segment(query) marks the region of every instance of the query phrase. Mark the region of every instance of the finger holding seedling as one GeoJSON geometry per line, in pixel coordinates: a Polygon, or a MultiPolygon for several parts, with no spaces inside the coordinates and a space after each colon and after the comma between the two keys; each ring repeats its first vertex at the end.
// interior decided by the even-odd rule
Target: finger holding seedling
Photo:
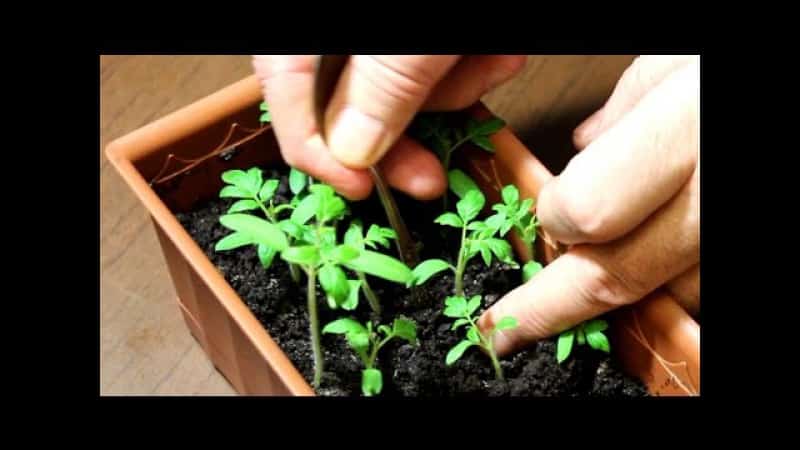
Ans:
{"type": "Polygon", "coordinates": [[[544,187],[538,200],[537,213],[544,229],[556,239],[573,245],[568,251],[539,272],[527,283],[517,288],[495,304],[481,319],[482,327],[490,328],[505,315],[513,315],[521,321],[518,329],[497,335],[497,347],[500,354],[515,350],[535,340],[563,332],[615,308],[638,301],[652,291],[687,272],[699,263],[699,69],[696,63],[690,63],[677,69],[658,83],[625,114],[574,158],[563,172],[544,187]]]}

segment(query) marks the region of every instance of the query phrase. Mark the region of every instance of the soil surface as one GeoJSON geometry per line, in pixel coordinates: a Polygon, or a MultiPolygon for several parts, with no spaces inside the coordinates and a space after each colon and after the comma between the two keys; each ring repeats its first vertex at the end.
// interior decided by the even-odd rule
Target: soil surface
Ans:
{"type": "MultiPolygon", "coordinates": [[[[383,396],[597,396],[636,397],[648,395],[642,383],[625,375],[612,357],[585,346],[576,346],[569,360],[559,365],[555,357],[555,338],[538,342],[530,348],[500,361],[506,381],[496,381],[490,359],[475,347],[471,348],[451,367],[444,365],[447,352],[464,337],[465,328],[449,331],[453,320],[442,314],[445,298],[453,293],[453,275],[449,272],[436,276],[413,292],[399,285],[368,276],[370,285],[379,297],[384,308],[380,317],[373,313],[362,294],[357,311],[330,310],[319,286],[317,290],[321,328],[329,322],[344,316],[354,317],[363,323],[368,319],[390,325],[394,317],[401,315],[416,321],[419,346],[395,339],[382,348],[377,361],[384,378],[383,396]]],[[[309,382],[313,376],[313,362],[307,313],[305,274],[298,285],[292,280],[287,264],[277,256],[271,268],[265,271],[260,264],[254,246],[225,252],[214,252],[214,244],[231,232],[218,223],[234,199],[214,199],[178,216],[179,220],[309,382]]],[[[399,207],[415,240],[425,244],[420,253],[420,259],[441,258],[455,263],[460,237],[459,230],[434,224],[433,219],[442,213],[442,201],[419,202],[396,193],[399,207]]],[[[326,370],[318,394],[324,396],[361,396],[360,380],[362,364],[343,336],[327,334],[322,337],[326,370]]],[[[466,296],[483,294],[482,311],[521,283],[520,271],[498,262],[487,268],[480,257],[475,257],[469,264],[464,277],[466,296]]],[[[374,194],[369,201],[349,203],[351,214],[339,228],[344,231],[351,217],[362,218],[365,231],[373,222],[388,227],[381,204],[374,194]]],[[[290,195],[286,169],[264,169],[264,179],[281,178],[275,202],[288,202],[290,195]]],[[[451,196],[448,204],[454,210],[455,200],[451,196]]]]}

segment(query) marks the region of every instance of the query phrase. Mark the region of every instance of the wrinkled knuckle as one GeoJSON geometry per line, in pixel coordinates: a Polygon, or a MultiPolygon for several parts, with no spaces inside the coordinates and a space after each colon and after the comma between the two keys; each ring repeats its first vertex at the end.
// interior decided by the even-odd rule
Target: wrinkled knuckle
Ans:
{"type": "Polygon", "coordinates": [[[557,220],[574,235],[586,241],[596,241],[605,239],[610,225],[610,218],[603,210],[599,202],[591,200],[589,196],[579,193],[568,193],[561,189],[554,189],[552,193],[552,200],[556,210],[557,220]]]}
{"type": "Polygon", "coordinates": [[[360,76],[367,80],[380,92],[402,103],[416,103],[425,98],[436,81],[435,75],[421,66],[411,65],[407,66],[397,61],[392,61],[387,57],[367,56],[362,59],[363,64],[356,64],[356,69],[360,76]]]}
{"type": "Polygon", "coordinates": [[[593,310],[607,310],[632,303],[646,293],[645,288],[636,278],[625,275],[620,269],[613,267],[603,266],[590,259],[585,259],[577,276],[576,285],[579,292],[578,300],[593,310]]]}

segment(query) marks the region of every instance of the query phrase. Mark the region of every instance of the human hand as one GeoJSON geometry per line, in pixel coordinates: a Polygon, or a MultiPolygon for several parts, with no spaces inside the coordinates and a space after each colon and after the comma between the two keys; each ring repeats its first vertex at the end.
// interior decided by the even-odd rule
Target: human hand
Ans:
{"type": "Polygon", "coordinates": [[[690,311],[699,306],[699,132],[699,56],[641,56],[626,70],[606,104],[574,131],[574,142],[581,152],[573,158],[563,172],[545,185],[538,198],[537,214],[543,228],[554,239],[572,246],[569,250],[538,273],[528,282],[509,293],[482,315],[479,324],[484,329],[491,329],[496,321],[505,316],[515,316],[521,326],[496,334],[495,345],[499,355],[513,352],[533,341],[559,333],[595,316],[637,301],[664,284],[690,311]]]}
{"type": "Polygon", "coordinates": [[[401,134],[419,110],[460,110],[476,102],[486,92],[509,79],[525,65],[525,56],[438,56],[432,55],[388,56],[353,55],[347,64],[326,115],[325,124],[328,148],[321,138],[313,113],[313,83],[315,55],[289,56],[258,55],[253,58],[254,69],[272,113],[272,122],[286,163],[329,184],[344,196],[352,200],[364,199],[370,194],[373,184],[367,168],[378,163],[389,185],[421,200],[434,199],[446,190],[446,176],[436,156],[418,143],[401,134]]]}

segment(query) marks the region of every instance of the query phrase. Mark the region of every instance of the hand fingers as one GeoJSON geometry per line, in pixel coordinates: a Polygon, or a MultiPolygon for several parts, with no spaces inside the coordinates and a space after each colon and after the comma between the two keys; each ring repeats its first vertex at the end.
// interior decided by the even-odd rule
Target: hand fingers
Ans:
{"type": "Polygon", "coordinates": [[[504,316],[513,316],[519,321],[519,327],[497,333],[495,343],[498,354],[505,354],[521,348],[530,342],[556,334],[617,307],[638,301],[653,290],[699,263],[699,176],[695,175],[680,191],[677,195],[633,232],[618,240],[607,244],[575,246],[542,270],[527,283],[513,290],[484,313],[479,322],[483,331],[490,330],[504,316]]]}
{"type": "Polygon", "coordinates": [[[698,65],[692,64],[671,75],[639,102],[634,109],[572,159],[564,171],[545,185],[539,195],[537,212],[543,228],[555,239],[566,244],[604,242],[619,237],[633,229],[671,197],[684,185],[695,169],[699,150],[699,88],[698,65]]]}
{"type": "Polygon", "coordinates": [[[457,110],[465,108],[473,104],[489,91],[507,81],[515,75],[525,66],[526,56],[522,55],[481,55],[462,58],[433,89],[423,106],[424,110],[457,110]]]}
{"type": "Polygon", "coordinates": [[[254,70],[261,82],[264,96],[270,106],[273,125],[284,159],[289,165],[329,184],[340,193],[351,200],[362,199],[370,194],[372,187],[372,182],[368,172],[344,167],[331,156],[319,135],[313,114],[312,103],[313,76],[315,56],[286,56],[256,55],[253,59],[254,70]]]}
{"type": "Polygon", "coordinates": [[[379,161],[403,132],[423,104],[433,88],[458,61],[458,56],[413,55],[405,56],[378,56],[356,55],[351,57],[344,70],[325,117],[326,134],[331,152],[335,158],[348,167],[359,169],[367,168],[379,161]]]}
{"type": "Polygon", "coordinates": [[[660,55],[645,55],[637,57],[623,74],[605,105],[586,120],[576,129],[573,135],[573,140],[577,149],[581,150],[614,124],[637,104],[641,98],[672,73],[690,63],[699,61],[699,56],[689,55],[666,56],[660,55]]]}
{"type": "MultiPolygon", "coordinates": [[[[254,56],[253,63],[255,71],[261,81],[264,94],[272,113],[272,120],[285,162],[332,186],[341,194],[351,200],[361,200],[370,195],[373,185],[370,175],[367,171],[347,168],[333,158],[319,134],[313,114],[311,99],[313,86],[314,56],[268,56],[254,56]]],[[[399,151],[392,150],[390,161],[385,165],[387,181],[391,186],[419,199],[428,199],[444,191],[441,185],[444,178],[440,165],[434,156],[418,145],[409,144],[408,139],[401,139],[396,146],[399,151]],[[413,168],[413,177],[409,173],[409,168],[413,168]],[[398,174],[391,173],[399,170],[398,174]]]]}
{"type": "Polygon", "coordinates": [[[700,285],[700,270],[699,263],[682,274],[667,283],[666,286],[676,299],[689,314],[694,317],[698,317],[700,310],[700,295],[699,291],[700,285]]]}

